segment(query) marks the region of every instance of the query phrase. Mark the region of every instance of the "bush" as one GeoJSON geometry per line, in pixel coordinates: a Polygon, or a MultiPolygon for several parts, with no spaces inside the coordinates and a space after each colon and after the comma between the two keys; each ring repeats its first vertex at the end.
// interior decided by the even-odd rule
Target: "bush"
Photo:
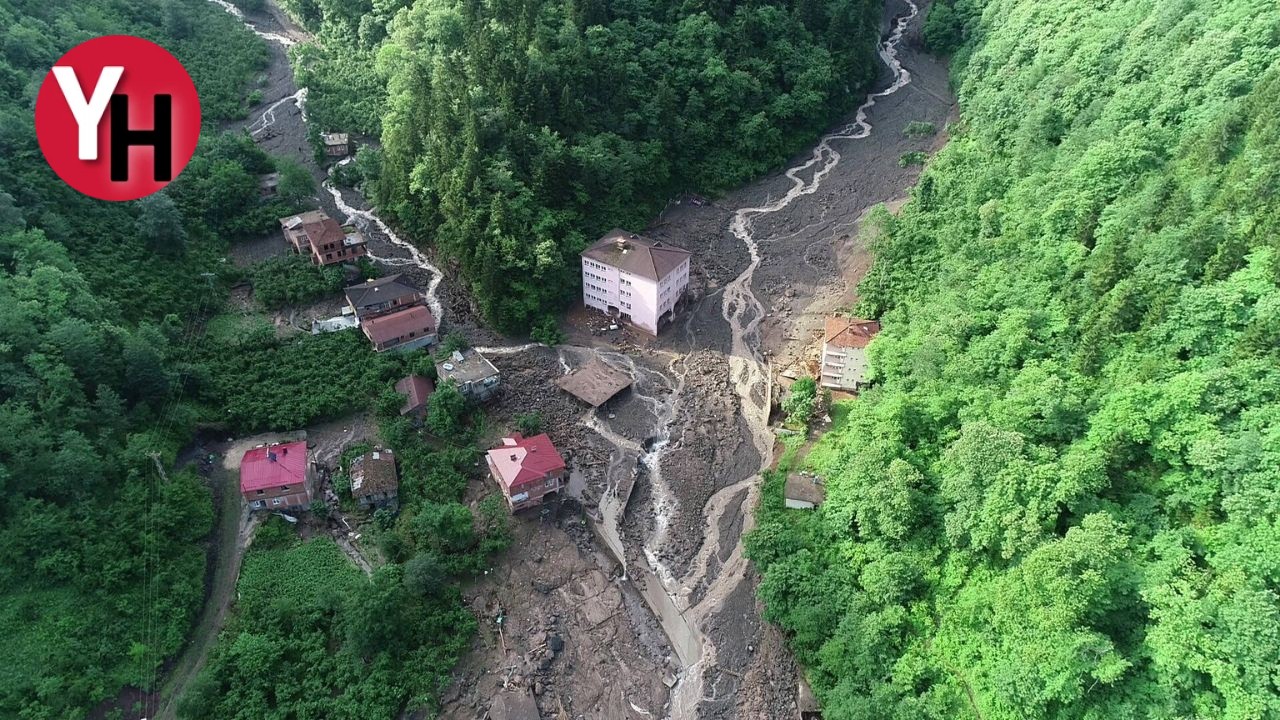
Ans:
{"type": "Polygon", "coordinates": [[[339,292],[343,286],[343,273],[338,267],[313,265],[304,255],[290,254],[271,258],[254,266],[251,275],[255,299],[266,309],[277,309],[290,305],[300,305],[339,292]]]}
{"type": "Polygon", "coordinates": [[[530,412],[521,414],[516,416],[516,425],[519,431],[526,436],[539,434],[542,430],[543,420],[540,414],[536,412],[530,412]]]}
{"type": "Polygon", "coordinates": [[[936,132],[936,127],[933,123],[922,121],[912,121],[903,129],[903,134],[908,137],[925,137],[934,135],[936,132]]]}
{"type": "Polygon", "coordinates": [[[815,412],[818,398],[818,390],[816,381],[810,377],[802,377],[793,383],[783,404],[783,410],[786,415],[786,424],[797,429],[806,429],[815,412]]]}
{"type": "Polygon", "coordinates": [[[927,153],[920,151],[914,151],[903,154],[899,160],[899,165],[904,168],[915,165],[923,165],[926,161],[928,157],[927,153]]]}
{"type": "Polygon", "coordinates": [[[550,346],[558,345],[564,341],[564,335],[560,330],[554,316],[547,315],[533,327],[530,334],[532,339],[537,342],[550,346]]]}

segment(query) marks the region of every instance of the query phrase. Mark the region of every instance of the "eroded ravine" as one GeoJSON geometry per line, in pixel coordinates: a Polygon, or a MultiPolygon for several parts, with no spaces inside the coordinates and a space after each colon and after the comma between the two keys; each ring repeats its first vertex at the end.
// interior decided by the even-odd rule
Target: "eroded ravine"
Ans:
{"type": "MultiPolygon", "coordinates": [[[[772,464],[772,436],[768,427],[771,382],[768,365],[762,354],[759,327],[766,313],[751,284],[762,259],[760,244],[769,238],[755,236],[754,219],[782,211],[799,198],[817,192],[826,176],[836,167],[842,156],[833,143],[866,138],[873,131],[866,114],[879,98],[894,94],[911,82],[911,76],[898,59],[898,49],[908,26],[920,12],[912,0],[905,0],[910,11],[894,20],[891,35],[878,47],[878,55],[890,71],[891,82],[885,89],[871,94],[857,110],[853,121],[818,141],[809,158],[784,172],[792,184],[784,195],[770,203],[738,209],[730,220],[730,232],[746,246],[750,260],[746,269],[723,289],[721,313],[730,330],[729,364],[731,381],[741,402],[741,412],[750,431],[750,437],[762,461],[761,473],[772,464]]],[[[704,508],[706,541],[689,571],[670,592],[687,593],[706,583],[706,594],[686,611],[686,619],[702,646],[702,657],[686,669],[671,698],[670,717],[679,720],[696,717],[698,706],[707,698],[704,680],[707,668],[715,666],[717,649],[715,639],[704,632],[705,623],[746,578],[743,536],[754,525],[750,510],[758,504],[762,475],[758,473],[717,492],[704,508]],[[730,555],[707,585],[709,558],[722,552],[718,529],[721,518],[730,511],[742,514],[742,530],[730,555]],[[740,504],[731,501],[745,489],[747,494],[740,504]]]]}

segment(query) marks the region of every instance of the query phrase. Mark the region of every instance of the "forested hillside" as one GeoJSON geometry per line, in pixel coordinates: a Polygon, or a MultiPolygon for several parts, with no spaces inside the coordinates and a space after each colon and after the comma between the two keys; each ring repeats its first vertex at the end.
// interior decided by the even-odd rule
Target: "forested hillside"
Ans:
{"type": "Polygon", "coordinates": [[[208,489],[190,473],[171,473],[169,483],[159,482],[155,463],[169,464],[190,435],[197,414],[180,401],[202,374],[188,358],[195,320],[221,304],[227,239],[286,209],[259,203],[256,174],[273,168],[271,160],[240,139],[218,137],[211,124],[244,115],[245,95],[267,56],[259,43],[217,8],[206,3],[103,0],[85,3],[0,1],[0,491],[0,636],[0,718],[77,718],[127,684],[150,686],[160,663],[179,648],[199,606],[206,562],[202,541],[211,526],[212,510],[208,489]],[[55,177],[38,152],[32,123],[35,92],[56,58],[81,40],[110,33],[132,33],[152,39],[172,50],[194,76],[209,127],[195,161],[166,193],[138,203],[106,203],[82,197],[55,177]]]}
{"type": "Polygon", "coordinates": [[[432,244],[459,266],[487,320],[504,330],[520,331],[564,305],[577,288],[573,259],[589,240],[613,226],[643,227],[673,195],[685,191],[716,192],[774,167],[856,103],[877,71],[873,48],[880,31],[881,3],[870,0],[755,0],[746,3],[645,1],[641,2],[418,2],[402,10],[400,3],[335,3],[286,0],[284,7],[323,38],[295,55],[300,81],[312,88],[310,111],[320,124],[382,134],[382,174],[374,184],[378,203],[420,241],[432,244]]]}
{"type": "Polygon", "coordinates": [[[787,513],[772,493],[749,547],[765,573],[761,593],[771,617],[786,627],[830,718],[1280,718],[1280,314],[1280,7],[1270,0],[958,0],[951,12],[964,40],[952,67],[964,114],[948,147],[933,160],[899,218],[883,218],[872,271],[861,286],[865,312],[882,316],[885,331],[870,346],[878,386],[851,405],[848,422],[827,438],[818,468],[827,478],[828,500],[815,515],[787,513]]]}

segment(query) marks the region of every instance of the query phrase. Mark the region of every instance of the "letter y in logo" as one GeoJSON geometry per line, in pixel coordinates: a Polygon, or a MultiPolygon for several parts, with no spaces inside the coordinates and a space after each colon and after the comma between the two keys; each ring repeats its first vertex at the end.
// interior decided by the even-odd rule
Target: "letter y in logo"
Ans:
{"type": "Polygon", "coordinates": [[[107,66],[103,68],[89,100],[85,99],[84,93],[72,67],[64,66],[53,66],[52,71],[78,127],[78,159],[85,161],[97,160],[98,152],[97,136],[99,123],[106,110],[107,106],[124,70],[123,66],[107,66]]]}

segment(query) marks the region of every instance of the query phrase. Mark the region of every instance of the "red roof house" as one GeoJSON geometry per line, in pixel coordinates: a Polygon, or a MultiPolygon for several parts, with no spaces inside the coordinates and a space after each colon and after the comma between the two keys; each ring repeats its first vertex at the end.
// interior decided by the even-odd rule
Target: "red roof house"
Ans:
{"type": "Polygon", "coordinates": [[[395,390],[405,397],[405,403],[400,410],[400,415],[410,415],[420,420],[424,418],[427,412],[429,399],[434,391],[434,385],[429,378],[417,374],[404,377],[395,384],[395,390]]]}
{"type": "Polygon", "coordinates": [[[436,341],[436,322],[430,311],[424,306],[416,305],[389,314],[363,319],[360,324],[361,328],[378,352],[395,349],[406,350],[424,347],[436,341]]]}
{"type": "Polygon", "coordinates": [[[240,468],[240,485],[242,495],[252,510],[295,510],[307,508],[313,499],[314,481],[305,440],[289,443],[264,445],[250,449],[244,454],[240,468]]]}
{"type": "Polygon", "coordinates": [[[502,445],[487,452],[487,461],[491,475],[499,484],[513,511],[540,504],[545,495],[558,491],[564,484],[567,477],[566,464],[546,434],[525,438],[518,432],[503,439],[502,445]]]}

